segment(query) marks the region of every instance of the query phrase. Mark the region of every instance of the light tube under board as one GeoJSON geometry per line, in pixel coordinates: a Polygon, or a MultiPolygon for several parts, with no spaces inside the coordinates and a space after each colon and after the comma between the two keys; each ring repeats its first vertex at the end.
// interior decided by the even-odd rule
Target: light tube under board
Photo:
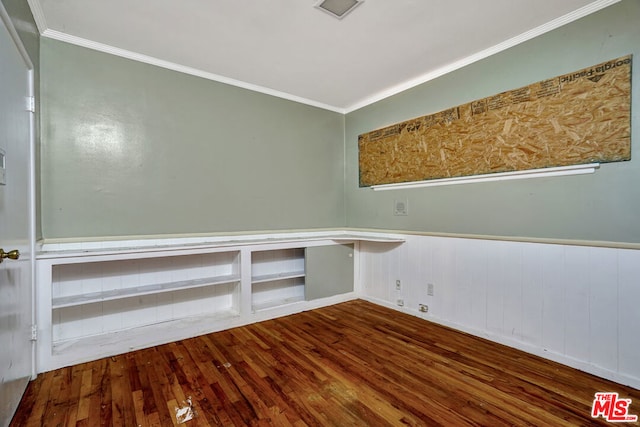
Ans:
{"type": "Polygon", "coordinates": [[[533,178],[575,175],[594,173],[596,169],[600,167],[599,163],[586,164],[558,167],[534,169],[522,171],[505,172],[499,173],[478,175],[466,177],[459,177],[400,183],[376,185],[370,187],[375,191],[379,191],[399,189],[405,189],[436,186],[498,181],[533,178]]]}

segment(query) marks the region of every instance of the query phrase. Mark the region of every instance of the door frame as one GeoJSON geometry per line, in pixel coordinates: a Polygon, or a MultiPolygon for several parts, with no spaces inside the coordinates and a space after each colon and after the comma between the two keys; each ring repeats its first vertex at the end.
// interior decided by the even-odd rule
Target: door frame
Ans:
{"type": "MultiPolygon", "coordinates": [[[[36,327],[36,290],[36,265],[35,261],[36,255],[36,119],[35,112],[37,103],[35,97],[35,67],[3,3],[0,0],[0,18],[8,32],[22,59],[27,69],[28,89],[27,99],[25,99],[25,111],[30,111],[29,118],[29,168],[28,172],[29,194],[27,195],[28,201],[28,234],[30,255],[29,257],[31,297],[31,323],[32,327],[36,327]],[[32,103],[27,100],[32,99],[32,103]]],[[[33,338],[31,349],[31,378],[35,379],[37,375],[36,354],[36,340],[33,338]]],[[[34,333],[37,339],[37,329],[34,333]]]]}

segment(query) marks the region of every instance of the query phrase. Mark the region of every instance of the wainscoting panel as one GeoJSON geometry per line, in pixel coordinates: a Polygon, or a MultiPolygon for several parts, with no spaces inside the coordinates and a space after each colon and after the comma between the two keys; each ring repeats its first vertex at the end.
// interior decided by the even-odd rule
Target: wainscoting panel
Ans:
{"type": "Polygon", "coordinates": [[[407,235],[405,243],[393,248],[377,246],[373,243],[364,242],[360,245],[363,298],[515,347],[638,388],[640,384],[640,250],[524,242],[407,235]],[[420,303],[429,307],[427,313],[418,311],[420,303]],[[431,283],[434,295],[427,294],[431,283]],[[402,281],[398,290],[396,280],[402,281]]]}

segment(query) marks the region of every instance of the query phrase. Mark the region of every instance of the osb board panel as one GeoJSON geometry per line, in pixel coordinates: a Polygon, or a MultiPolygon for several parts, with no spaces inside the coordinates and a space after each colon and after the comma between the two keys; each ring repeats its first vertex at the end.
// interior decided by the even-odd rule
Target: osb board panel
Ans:
{"type": "Polygon", "coordinates": [[[609,162],[631,160],[631,55],[629,55],[571,73],[482,99],[434,114],[424,116],[360,135],[359,140],[360,187],[366,186],[562,166],[599,162],[609,162]]]}

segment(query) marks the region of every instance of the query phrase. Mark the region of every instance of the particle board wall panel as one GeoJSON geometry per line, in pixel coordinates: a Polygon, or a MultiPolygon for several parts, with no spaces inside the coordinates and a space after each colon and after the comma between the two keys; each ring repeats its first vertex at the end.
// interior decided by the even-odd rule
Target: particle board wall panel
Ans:
{"type": "Polygon", "coordinates": [[[626,56],[567,74],[465,104],[436,113],[416,118],[363,134],[358,136],[360,181],[360,187],[376,185],[505,172],[599,162],[600,163],[630,160],[631,116],[631,56],[626,56]]]}

